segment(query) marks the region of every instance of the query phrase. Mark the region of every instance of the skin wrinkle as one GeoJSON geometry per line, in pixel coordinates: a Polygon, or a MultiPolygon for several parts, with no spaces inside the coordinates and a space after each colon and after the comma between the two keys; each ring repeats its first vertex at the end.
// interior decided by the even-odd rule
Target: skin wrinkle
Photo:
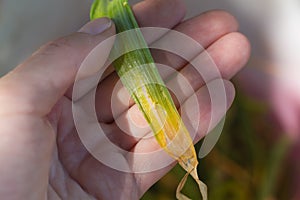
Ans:
{"type": "Polygon", "coordinates": [[[62,200],[61,196],[58,195],[60,194],[56,193],[58,192],[54,190],[51,184],[50,183],[47,189],[47,199],[49,199],[62,200]],[[55,195],[55,199],[54,197],[55,195]]]}
{"type": "Polygon", "coordinates": [[[61,106],[60,113],[59,117],[60,115],[58,126],[58,133],[60,133],[57,138],[57,143],[63,143],[69,134],[62,134],[65,133],[69,133],[74,132],[76,131],[76,127],[74,127],[74,122],[67,123],[67,120],[65,120],[71,111],[71,101],[66,97],[62,97],[62,98],[59,102],[61,106]]]}
{"type": "MultiPolygon", "coordinates": [[[[63,170],[68,177],[66,178],[70,178],[72,182],[76,183],[76,185],[83,191],[87,193],[85,194],[89,194],[88,192],[80,183],[75,177],[76,176],[72,176],[72,173],[70,173],[66,170],[64,166],[61,158],[59,154],[58,155],[58,159],[62,165],[61,165],[63,170]]],[[[69,188],[70,184],[71,183],[65,182],[65,185],[64,183],[66,190],[64,191],[67,191],[66,196],[66,197],[73,196],[73,195],[68,194],[71,192],[68,192],[73,190],[69,188]]],[[[85,159],[89,156],[88,152],[87,152],[83,159],[80,163],[82,163],[77,167],[80,168],[82,164],[84,164],[85,159]]],[[[92,196],[93,197],[96,199],[96,197],[92,196]]]]}
{"type": "MultiPolygon", "coordinates": [[[[56,166],[57,164],[55,157],[58,156],[57,151],[57,148],[54,150],[53,157],[51,164],[49,175],[49,183],[48,192],[53,192],[58,196],[59,196],[60,199],[64,199],[65,196],[66,198],[66,193],[65,195],[61,194],[55,185],[51,185],[53,184],[52,182],[55,178],[56,175],[57,177],[57,170],[58,172],[57,168],[60,166],[56,166]],[[49,186],[52,190],[53,191],[49,191],[49,186]],[[56,153],[57,155],[55,155],[56,153]]],[[[65,187],[64,187],[63,191],[66,191],[65,187]]],[[[64,183],[63,186],[65,186],[65,185],[64,183]]],[[[62,179],[65,180],[65,178],[62,179]]],[[[56,158],[59,159],[58,157],[56,158]]],[[[59,178],[61,178],[60,176],[59,178]]]]}
{"type": "Polygon", "coordinates": [[[67,172],[62,164],[60,164],[61,162],[58,151],[58,147],[57,146],[54,152],[55,155],[53,157],[50,170],[50,174],[49,181],[50,185],[52,188],[61,199],[65,199],[69,196],[68,193],[67,184],[68,186],[67,180],[69,176],[68,172],[67,172]],[[63,186],[63,189],[58,190],[55,186],[58,180],[57,179],[57,172],[58,170],[62,170],[64,172],[63,177],[63,179],[60,175],[58,178],[63,181],[63,184],[58,184],[58,187],[61,186],[59,187],[63,186]],[[62,192],[63,190],[63,194],[62,192]]]}
{"type": "Polygon", "coordinates": [[[61,200],[63,200],[64,199],[57,190],[53,187],[52,187],[51,183],[49,186],[51,188],[50,192],[48,188],[48,190],[47,194],[48,193],[47,197],[48,196],[49,199],[49,193],[54,193],[54,195],[55,195],[61,200]]]}
{"type": "MultiPolygon", "coordinates": [[[[122,183],[127,183],[127,185],[136,185],[135,189],[140,191],[145,192],[144,188],[148,188],[157,180],[170,169],[170,166],[159,171],[145,174],[128,174],[120,172],[117,173],[109,168],[102,165],[91,157],[87,159],[87,152],[78,137],[74,124],[74,120],[71,111],[71,103],[62,94],[61,105],[62,106],[61,113],[53,113],[53,117],[57,116],[59,122],[56,128],[52,129],[58,131],[56,141],[52,143],[46,137],[43,142],[48,145],[57,145],[59,153],[59,158],[58,162],[63,166],[65,177],[61,177],[57,171],[52,177],[59,176],[59,178],[53,178],[51,185],[56,186],[62,182],[67,188],[67,196],[74,199],[82,197],[78,195],[86,196],[97,194],[99,198],[109,199],[113,195],[129,195],[124,197],[125,199],[131,195],[127,189],[123,191],[122,183]],[[108,194],[104,188],[101,188],[101,183],[108,184],[111,188],[120,189],[112,194],[108,194]],[[75,178],[68,179],[70,173],[75,178]]],[[[35,62],[27,61],[26,66],[24,65],[20,71],[20,79],[15,81],[24,86],[24,79],[22,79],[22,73],[32,78],[37,78],[38,75],[42,76],[48,76],[54,80],[63,78],[63,80],[57,81],[57,83],[66,84],[70,83],[75,80],[71,80],[65,81],[66,77],[72,77],[72,75],[64,77],[63,75],[68,74],[70,71],[76,73],[76,69],[72,69],[73,66],[63,66],[67,63],[59,61],[64,60],[63,56],[55,59],[51,56],[47,58],[44,56],[45,63],[39,64],[36,60],[35,62]],[[58,71],[54,67],[61,69],[57,75],[53,74],[58,71]],[[26,67],[29,70],[25,73],[23,69],[26,67]]],[[[53,96],[42,93],[34,104],[53,100],[53,104],[44,104],[46,110],[51,110],[57,101],[53,96]]],[[[73,48],[77,48],[73,56],[80,62],[79,56],[87,48],[90,43],[90,38],[86,42],[74,44],[73,48]]],[[[36,159],[39,157],[47,159],[41,145],[32,146],[37,149],[35,151],[36,159]]],[[[59,89],[54,96],[60,96],[70,85],[59,85],[54,89],[59,89]]],[[[32,162],[28,161],[28,167],[33,171],[42,168],[41,163],[46,164],[46,162],[40,162],[38,166],[34,166],[32,162]]],[[[26,132],[31,134],[35,133],[39,134],[44,131],[35,132],[37,127],[43,122],[37,122],[34,127],[26,132]]],[[[42,184],[34,183],[26,185],[38,190],[45,182],[41,179],[42,184]]],[[[151,141],[147,145],[142,147],[147,149],[155,148],[155,141],[151,141]]],[[[108,125],[115,135],[115,138],[123,133],[116,131],[112,125],[108,125]]],[[[18,178],[27,180],[31,173],[18,178]]],[[[14,188],[19,189],[20,195],[24,194],[23,188],[14,188]]],[[[56,165],[58,171],[61,167],[57,163],[50,163],[56,165]]],[[[126,145],[127,140],[123,142],[119,137],[121,144],[126,145]]],[[[40,175],[49,177],[49,173],[44,173],[40,175]]],[[[22,95],[17,103],[22,104],[22,95]]],[[[75,39],[81,40],[83,38],[77,35],[75,39]]],[[[27,169],[25,165],[21,170],[19,167],[18,171],[27,169]]],[[[102,104],[104,109],[109,104],[102,104]]],[[[63,54],[61,51],[57,50],[57,54],[63,54]]],[[[23,198],[31,199],[30,195],[23,198]]],[[[35,84],[31,87],[38,87],[40,86],[35,84]]],[[[27,99],[29,94],[24,94],[27,99]]],[[[200,29],[194,29],[197,33],[200,29]]],[[[42,87],[48,87],[45,83],[42,87]]],[[[16,138],[16,142],[22,142],[16,138]]],[[[138,151],[138,149],[134,149],[131,151],[138,151]]],[[[59,112],[54,109],[52,112],[59,112]]],[[[44,119],[45,115],[43,115],[41,119],[44,119]]],[[[141,148],[142,143],[138,143],[141,148]]],[[[150,16],[144,16],[149,19],[150,16]]],[[[48,188],[42,188],[43,191],[48,188]]],[[[157,19],[154,23],[159,22],[157,19]]],[[[212,36],[211,40],[215,41],[212,36]]],[[[46,90],[50,88],[42,88],[46,90]]],[[[200,27],[200,24],[195,27],[200,27]]],[[[53,157],[50,157],[50,162],[53,157]]],[[[98,41],[99,38],[94,41],[98,41]]],[[[156,162],[154,159],[152,162],[156,162]]],[[[60,195],[64,195],[62,192],[60,195]]],[[[168,0],[163,0],[167,2],[168,0]]]]}
{"type": "MultiPolygon", "coordinates": [[[[61,165],[62,169],[68,177],[64,178],[65,183],[64,183],[66,190],[62,190],[68,192],[64,195],[62,196],[66,197],[70,196],[68,191],[71,191],[68,183],[66,180],[66,179],[70,178],[71,181],[74,181],[74,183],[77,183],[80,188],[84,191],[85,191],[83,187],[79,184],[78,184],[79,182],[74,179],[74,177],[69,173],[68,172],[65,168],[63,160],[62,161],[61,156],[58,152],[58,160],[61,165]],[[69,189],[67,189],[68,187],[69,189]]],[[[58,145],[58,149],[60,149],[60,145],[59,144],[61,144],[65,143],[66,140],[68,140],[68,136],[72,136],[73,135],[72,132],[76,131],[75,127],[72,128],[74,129],[69,130],[70,134],[65,134],[65,136],[63,137],[57,137],[57,140],[60,139],[60,141],[58,141],[58,145]]],[[[71,104],[70,100],[66,98],[64,101],[65,101],[65,104],[71,104]]],[[[88,156],[88,152],[85,150],[84,149],[85,155],[84,157],[86,157],[88,156]]],[[[62,123],[57,127],[62,127],[63,124],[62,123]]],[[[63,100],[59,101],[63,103],[60,104],[64,104],[63,101],[63,100]]],[[[60,128],[58,128],[60,131],[61,133],[62,129],[60,128]]],[[[62,109],[61,113],[65,112],[62,109]]],[[[62,120],[59,121],[63,122],[62,120]]],[[[62,116],[62,115],[63,114],[59,115],[62,116]]],[[[78,155],[77,152],[76,154],[78,155]]],[[[64,131],[66,131],[65,129],[64,131]]],[[[55,188],[54,186],[53,188],[55,188]]],[[[64,199],[63,197],[62,199],[64,199]]],[[[83,161],[82,162],[83,164],[83,161]]]]}
{"type": "Polygon", "coordinates": [[[56,160],[54,162],[56,163],[51,165],[50,176],[50,185],[54,185],[52,187],[57,194],[61,199],[65,199],[68,195],[67,184],[67,180],[66,176],[68,176],[68,174],[66,170],[64,169],[63,165],[58,164],[61,161],[60,160],[57,150],[53,153],[57,153],[57,157],[57,161],[59,161],[59,162],[55,162],[56,160]],[[57,175],[57,171],[60,170],[56,168],[61,168],[65,173],[62,175],[64,176],[62,179],[61,175],[59,178],[63,180],[63,184],[59,184],[60,187],[63,186],[63,189],[58,190],[58,188],[54,186],[56,185],[52,183],[54,182],[57,183],[57,179],[56,181],[54,181],[57,175]],[[51,176],[52,173],[52,178],[51,176]],[[54,169],[54,173],[53,171],[54,169]],[[63,190],[63,194],[62,192],[63,190]]]}

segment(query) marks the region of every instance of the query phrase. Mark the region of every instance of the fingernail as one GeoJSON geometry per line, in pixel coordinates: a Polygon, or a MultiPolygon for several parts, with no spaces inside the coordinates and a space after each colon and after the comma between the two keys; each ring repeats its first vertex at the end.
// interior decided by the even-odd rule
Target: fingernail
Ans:
{"type": "Polygon", "coordinates": [[[104,18],[95,19],[95,20],[89,22],[82,27],[78,32],[81,32],[93,35],[99,34],[110,28],[112,24],[112,21],[108,18],[104,17],[104,18]]]}

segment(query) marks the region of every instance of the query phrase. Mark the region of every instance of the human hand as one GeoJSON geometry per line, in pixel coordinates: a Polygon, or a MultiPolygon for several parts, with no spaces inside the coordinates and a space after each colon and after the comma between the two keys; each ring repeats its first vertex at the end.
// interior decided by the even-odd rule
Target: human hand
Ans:
{"type": "MultiPolygon", "coordinates": [[[[114,27],[105,19],[99,19],[85,25],[79,32],[45,45],[40,50],[10,73],[0,80],[0,100],[2,107],[0,113],[1,138],[0,143],[0,174],[0,196],[4,199],[41,199],[46,197],[50,199],[60,198],[66,199],[139,199],[147,189],[172,168],[172,164],[160,170],[142,174],[120,172],[105,165],[94,158],[82,144],[76,130],[72,113],[72,87],[79,67],[86,56],[97,44],[114,34],[114,27]]],[[[188,35],[200,43],[208,52],[218,67],[223,78],[230,79],[247,61],[249,54],[249,45],[244,36],[235,32],[237,28],[237,23],[231,15],[221,11],[208,12],[189,20],[181,22],[184,15],[184,9],[180,1],[168,0],[147,0],[132,7],[141,26],[158,26],[175,29],[188,35]]],[[[119,77],[113,72],[99,83],[100,93],[96,93],[96,110],[100,122],[110,134],[109,138],[116,144],[129,151],[145,151],[158,148],[154,138],[138,139],[125,134],[120,130],[114,120],[110,106],[111,90],[119,77]]],[[[155,60],[170,64],[187,78],[195,90],[198,97],[198,103],[202,111],[200,117],[192,120],[201,122],[200,130],[206,130],[210,119],[209,96],[200,77],[193,76],[192,70],[187,63],[176,56],[170,54],[153,52],[155,60]]],[[[121,112],[130,114],[122,115],[127,123],[133,123],[127,116],[141,116],[135,105],[121,112]]],[[[232,84],[228,81],[224,81],[229,107],[233,100],[234,92],[232,84]]],[[[101,50],[99,61],[103,65],[109,54],[112,42],[101,50]]],[[[125,155],[120,155],[130,164],[125,155]]],[[[203,136],[204,132],[200,131],[198,136],[203,136]]],[[[138,120],[134,123],[145,123],[138,120]]],[[[217,117],[222,118],[223,114],[217,117]]],[[[137,133],[128,133],[133,135],[137,133]]]]}

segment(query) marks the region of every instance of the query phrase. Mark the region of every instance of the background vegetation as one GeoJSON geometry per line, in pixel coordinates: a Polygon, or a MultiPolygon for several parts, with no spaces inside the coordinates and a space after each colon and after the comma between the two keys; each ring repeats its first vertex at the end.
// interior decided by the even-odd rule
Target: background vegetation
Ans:
{"type": "MultiPolygon", "coordinates": [[[[255,199],[259,200],[290,199],[289,195],[290,193],[289,188],[291,188],[290,177],[287,169],[291,166],[286,162],[286,157],[289,147],[289,141],[278,134],[276,136],[277,128],[275,123],[268,115],[268,106],[249,98],[238,90],[236,99],[227,116],[224,130],[217,144],[209,155],[200,161],[200,165],[198,171],[201,179],[207,184],[209,191],[209,200],[227,199],[234,200],[251,200],[255,199]]],[[[175,191],[178,184],[185,173],[178,165],[151,188],[144,196],[141,200],[150,200],[154,199],[159,200],[175,199],[175,191]]],[[[193,199],[200,199],[200,195],[196,186],[191,177],[183,191],[193,199]]],[[[199,151],[200,143],[195,146],[199,151]]]]}

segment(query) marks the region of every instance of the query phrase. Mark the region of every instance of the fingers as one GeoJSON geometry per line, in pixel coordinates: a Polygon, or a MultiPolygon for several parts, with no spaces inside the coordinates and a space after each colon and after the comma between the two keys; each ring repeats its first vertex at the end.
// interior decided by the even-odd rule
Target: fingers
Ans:
{"type": "MultiPolygon", "coordinates": [[[[244,36],[239,33],[234,32],[226,35],[218,40],[207,49],[207,52],[204,52],[199,55],[189,64],[181,70],[166,83],[168,88],[170,89],[176,98],[175,104],[178,108],[188,98],[192,96],[194,92],[201,88],[204,84],[222,76],[228,79],[232,77],[246,63],[249,56],[250,48],[249,42],[244,36]],[[214,60],[218,68],[210,61],[210,59],[214,60]],[[203,73],[207,77],[203,80],[203,73]],[[235,56],[241,54],[243,56],[235,56]],[[224,52],[228,52],[225,55],[224,52]]],[[[140,138],[151,132],[148,124],[144,119],[142,114],[138,109],[137,105],[130,107],[130,97],[122,85],[120,81],[115,86],[112,97],[112,110],[114,114],[115,122],[110,125],[116,129],[122,129],[121,133],[114,137],[119,138],[119,142],[116,140],[112,140],[124,149],[130,148],[140,138]],[[126,110],[125,112],[118,117],[119,110],[126,110]],[[135,138],[130,138],[131,135],[135,138]],[[124,103],[119,103],[123,101],[124,103]]]]}
{"type": "MultiPolygon", "coordinates": [[[[184,51],[185,59],[181,58],[181,54],[175,55],[166,51],[163,52],[154,50],[152,52],[155,62],[170,66],[176,69],[179,69],[185,65],[189,61],[193,58],[199,54],[210,45],[223,36],[229,33],[237,31],[238,27],[238,24],[234,17],[228,13],[223,11],[211,11],[202,14],[191,19],[186,20],[174,28],[175,31],[178,31],[188,36],[196,41],[200,45],[191,45],[179,44],[175,45],[178,47],[177,52],[184,51]]],[[[168,41],[169,34],[164,36],[154,44],[152,46],[156,47],[160,47],[161,43],[165,45],[164,40],[168,41]]],[[[172,43],[169,43],[172,45],[171,49],[175,49],[172,43]]],[[[177,43],[181,41],[176,41],[177,43]]]]}
{"type": "MultiPolygon", "coordinates": [[[[221,80],[216,80],[209,83],[207,87],[203,87],[197,91],[198,107],[200,109],[199,113],[195,112],[195,106],[191,103],[195,100],[192,99],[185,102],[182,106],[182,110],[186,115],[188,119],[192,119],[193,120],[188,122],[184,121],[187,125],[192,123],[199,124],[198,128],[194,130],[197,135],[197,139],[193,142],[197,142],[202,137],[206,134],[206,132],[211,130],[210,124],[217,124],[222,118],[225,114],[225,110],[221,108],[222,112],[218,112],[221,107],[212,107],[212,96],[217,99],[223,99],[219,90],[209,89],[214,94],[209,94],[208,89],[209,87],[217,88],[221,80]],[[214,114],[216,116],[211,123],[211,118],[214,114]]],[[[141,186],[141,190],[142,194],[153,184],[169,171],[173,165],[170,162],[169,155],[160,152],[156,154],[155,152],[161,149],[155,140],[154,136],[142,138],[133,148],[133,152],[137,155],[143,153],[144,156],[137,156],[131,159],[135,161],[136,168],[137,166],[143,167],[141,163],[146,163],[150,158],[151,162],[149,169],[150,173],[140,174],[136,174],[137,180],[140,180],[141,186]],[[150,169],[157,169],[158,166],[166,167],[156,171],[150,171],[150,169]],[[159,162],[163,162],[165,160],[165,165],[159,162]],[[155,159],[152,157],[155,153],[155,159]]],[[[226,97],[226,110],[229,108],[233,101],[235,92],[232,84],[228,81],[224,81],[225,91],[226,97]]]]}
{"type": "MultiPolygon", "coordinates": [[[[231,32],[236,31],[237,27],[237,23],[234,18],[230,15],[222,11],[213,11],[201,15],[192,19],[186,21],[178,25],[175,29],[191,37],[205,48],[206,48],[212,43],[217,40],[221,37],[231,32]]],[[[102,105],[110,105],[111,103],[112,91],[118,79],[117,73],[113,73],[103,81],[101,83],[98,89],[96,96],[96,108],[98,115],[99,121],[104,122],[109,122],[109,123],[113,121],[111,106],[102,107],[102,105]]],[[[156,62],[164,64],[173,68],[178,69],[182,68],[187,62],[178,56],[165,52],[153,51],[153,55],[156,62]]],[[[178,48],[189,49],[187,50],[191,52],[184,52],[188,54],[187,59],[191,59],[201,52],[204,48],[199,48],[198,44],[196,48],[192,48],[188,45],[180,44],[177,45],[176,43],[181,41],[174,41],[170,43],[175,45],[172,46],[178,46],[178,48]]],[[[128,109],[127,99],[122,100],[121,98],[119,102],[115,102],[115,104],[124,105],[123,109],[119,109],[119,113],[121,113],[128,109]]],[[[168,41],[168,34],[161,39],[153,45],[158,46],[164,43],[164,41],[168,41]]],[[[163,79],[170,75],[171,71],[167,71],[162,73],[163,79]]],[[[127,96],[123,90],[122,88],[120,92],[123,95],[127,96]]],[[[244,56],[239,53],[235,54],[240,57],[244,56]]],[[[244,47],[247,49],[248,47],[244,47]]]]}
{"type": "Polygon", "coordinates": [[[234,32],[228,34],[224,36],[208,47],[206,52],[203,52],[197,56],[188,64],[177,73],[168,83],[171,89],[176,92],[178,98],[183,98],[182,102],[191,95],[195,91],[201,87],[206,83],[214,79],[219,78],[223,78],[228,80],[232,78],[246,63],[250,55],[250,45],[246,37],[239,33],[234,32]],[[182,85],[186,84],[186,80],[192,89],[182,89],[182,85]]]}
{"type": "MultiPolygon", "coordinates": [[[[13,105],[10,111],[15,110],[19,112],[33,113],[38,114],[43,116],[50,112],[53,106],[58,100],[74,82],[76,74],[81,63],[86,56],[95,46],[114,34],[114,27],[111,21],[106,18],[101,18],[89,23],[82,28],[79,32],[59,39],[49,43],[40,49],[30,58],[1,80],[0,87],[1,92],[6,95],[1,96],[0,101],[2,103],[6,102],[6,105],[13,105]]],[[[103,46],[100,62],[104,62],[99,64],[94,68],[90,68],[90,71],[85,71],[84,77],[94,73],[101,68],[109,54],[113,41],[105,43],[107,44],[103,46]]]]}
{"type": "Polygon", "coordinates": [[[221,38],[215,43],[208,48],[207,50],[217,66],[221,66],[219,69],[224,79],[230,79],[239,71],[240,71],[243,66],[245,66],[249,59],[250,55],[251,47],[250,43],[246,37],[240,33],[236,32],[228,34],[221,38]]]}
{"type": "Polygon", "coordinates": [[[177,24],[184,18],[186,10],[182,0],[147,0],[139,3],[133,6],[133,8],[134,14],[140,27],[158,27],[171,28],[175,26],[177,24]]]}
{"type": "MultiPolygon", "coordinates": [[[[167,85],[171,92],[175,94],[176,99],[175,103],[179,105],[177,101],[182,102],[192,95],[196,91],[206,83],[217,78],[221,78],[230,79],[235,74],[244,66],[248,59],[250,54],[250,45],[247,39],[241,33],[233,32],[235,33],[230,33],[224,36],[207,48],[207,51],[203,52],[196,57],[176,74],[173,72],[172,78],[167,78],[167,85]]],[[[112,94],[112,107],[110,108],[114,119],[121,113],[125,112],[131,105],[129,101],[130,97],[125,88],[120,83],[116,85],[112,94]]],[[[133,119],[131,113],[126,118],[117,120],[124,121],[133,119]]],[[[136,128],[136,125],[132,126],[131,126],[130,122],[128,127],[135,127],[131,130],[139,134],[139,132],[136,128]]],[[[144,125],[140,125],[138,129],[144,129],[144,125]]],[[[137,122],[131,120],[134,124],[137,122]]],[[[160,64],[156,66],[160,68],[160,64]]],[[[168,73],[172,72],[170,69],[168,73]]],[[[129,109],[136,109],[133,107],[129,109]]],[[[138,116],[137,119],[141,119],[138,116]]]]}

